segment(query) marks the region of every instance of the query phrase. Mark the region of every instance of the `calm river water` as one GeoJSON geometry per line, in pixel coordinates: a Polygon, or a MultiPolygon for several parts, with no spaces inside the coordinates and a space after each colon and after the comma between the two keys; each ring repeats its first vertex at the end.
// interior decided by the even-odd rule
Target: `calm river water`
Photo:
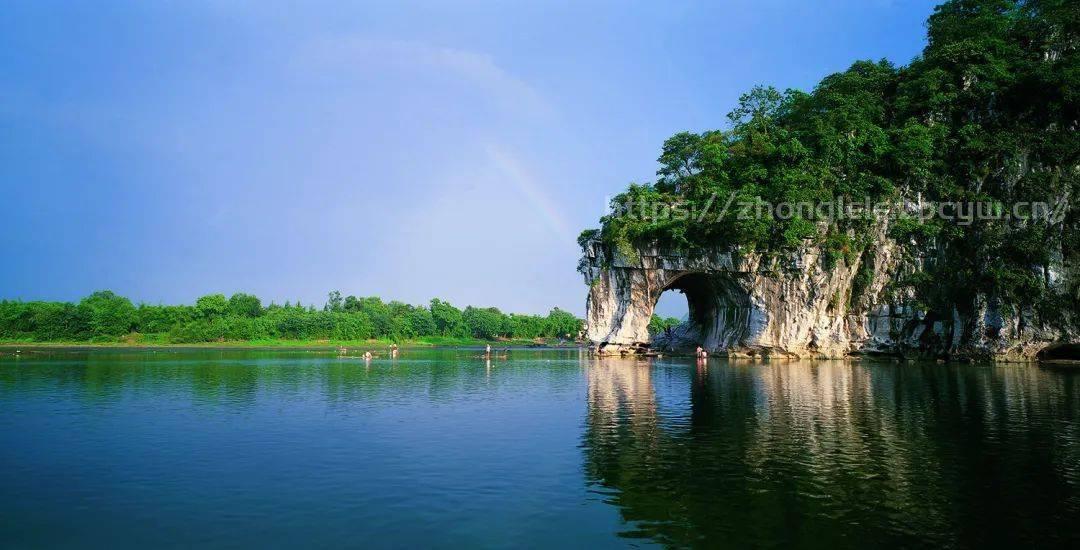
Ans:
{"type": "Polygon", "coordinates": [[[370,365],[329,352],[278,351],[112,351],[0,354],[0,547],[160,547],[164,546],[539,547],[709,546],[713,547],[1064,546],[1080,544],[1080,368],[826,362],[754,364],[712,360],[702,367],[691,360],[595,360],[573,350],[517,350],[488,363],[475,350],[405,351],[398,360],[376,359],[370,365]]]}

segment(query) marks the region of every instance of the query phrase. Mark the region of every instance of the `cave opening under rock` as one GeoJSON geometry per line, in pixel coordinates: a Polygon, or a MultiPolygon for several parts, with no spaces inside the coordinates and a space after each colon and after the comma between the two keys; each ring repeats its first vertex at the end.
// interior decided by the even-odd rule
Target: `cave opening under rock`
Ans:
{"type": "Polygon", "coordinates": [[[1052,345],[1038,353],[1038,359],[1049,361],[1080,361],[1080,344],[1075,343],[1073,344],[1062,344],[1052,345]]]}
{"type": "Polygon", "coordinates": [[[669,351],[688,351],[700,345],[712,350],[729,348],[737,344],[748,335],[751,304],[748,293],[731,274],[691,272],[677,277],[667,284],[658,299],[673,292],[681,293],[685,297],[686,311],[683,323],[669,332],[652,336],[651,347],[656,350],[669,351]]]}

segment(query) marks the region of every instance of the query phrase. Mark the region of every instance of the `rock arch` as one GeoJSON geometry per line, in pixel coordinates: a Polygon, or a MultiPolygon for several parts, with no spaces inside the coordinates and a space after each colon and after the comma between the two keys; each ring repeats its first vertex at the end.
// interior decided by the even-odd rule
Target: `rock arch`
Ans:
{"type": "Polygon", "coordinates": [[[920,269],[918,258],[905,257],[881,227],[873,253],[825,267],[823,250],[810,246],[783,256],[764,258],[758,254],[712,250],[683,251],[654,246],[637,247],[628,255],[615,253],[596,239],[584,241],[580,270],[589,286],[585,332],[598,354],[621,354],[655,350],[685,351],[700,344],[713,353],[750,357],[802,357],[839,358],[855,355],[885,354],[933,357],[986,358],[1000,360],[1033,360],[1046,348],[1045,358],[1071,353],[1076,347],[1059,348],[1061,344],[1075,345],[1080,338],[1075,330],[1035,324],[1029,312],[1008,312],[980,295],[973,303],[935,314],[920,310],[912,295],[897,291],[889,285],[920,269]],[[651,340],[647,328],[659,295],[666,290],[680,290],[687,295],[691,318],[670,337],[651,340]]]}
{"type": "MultiPolygon", "coordinates": [[[[700,345],[716,349],[726,349],[737,347],[746,341],[750,333],[749,324],[752,316],[753,306],[748,290],[740,282],[738,275],[724,272],[688,271],[674,273],[660,291],[678,291],[686,296],[688,308],[688,320],[673,331],[671,337],[663,336],[652,339],[651,348],[670,351],[689,351],[700,345]]],[[[652,301],[655,308],[656,299],[652,301]]]]}
{"type": "Polygon", "coordinates": [[[762,305],[753,295],[755,279],[751,265],[728,254],[703,255],[693,258],[656,249],[646,250],[632,261],[610,257],[598,242],[589,247],[580,267],[590,287],[587,305],[586,333],[599,352],[605,354],[631,353],[649,349],[685,351],[701,345],[711,350],[744,350],[752,352],[765,325],[762,305]],[[652,341],[648,332],[648,325],[660,295],[667,290],[681,291],[688,299],[689,320],[676,329],[673,336],[652,341]]]}

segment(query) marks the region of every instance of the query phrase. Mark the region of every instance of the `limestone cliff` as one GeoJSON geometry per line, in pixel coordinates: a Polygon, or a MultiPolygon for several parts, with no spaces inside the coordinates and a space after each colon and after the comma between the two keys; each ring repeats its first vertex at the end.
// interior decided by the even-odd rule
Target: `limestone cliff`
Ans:
{"type": "MultiPolygon", "coordinates": [[[[887,237],[883,226],[875,236],[878,246],[855,261],[826,267],[822,250],[812,246],[783,257],[765,257],[736,249],[680,251],[654,245],[637,248],[631,258],[615,252],[597,240],[584,241],[580,270],[589,286],[586,325],[587,336],[600,354],[634,353],[649,350],[686,352],[700,345],[714,353],[745,357],[801,357],[840,358],[854,355],[875,354],[975,359],[1026,360],[1036,357],[1040,352],[1080,341],[1074,312],[1067,312],[1052,322],[1038,320],[1031,310],[1018,311],[981,295],[972,304],[957,303],[947,315],[920,310],[912,294],[897,291],[894,282],[921,269],[924,260],[887,237]],[[651,340],[647,327],[660,294],[667,290],[681,291],[687,298],[690,318],[671,335],[651,340]]],[[[1068,288],[1069,268],[1052,265],[1058,288],[1068,288]]]]}
{"type": "Polygon", "coordinates": [[[584,256],[580,269],[590,287],[587,317],[588,335],[601,353],[618,353],[648,348],[677,349],[701,345],[715,352],[760,356],[838,357],[875,353],[952,358],[1024,359],[1062,355],[1080,359],[1080,211],[1073,206],[1080,195],[1080,35],[1073,2],[947,0],[927,21],[926,49],[904,68],[885,61],[855,61],[847,70],[826,76],[808,92],[757,85],[738,99],[722,128],[673,134],[661,146],[655,181],[635,182],[613,197],[598,229],[581,233],[584,256]],[[652,343],[647,328],[658,295],[669,289],[687,294],[690,322],[652,343]],[[865,204],[862,210],[833,209],[842,204],[865,204]]]}

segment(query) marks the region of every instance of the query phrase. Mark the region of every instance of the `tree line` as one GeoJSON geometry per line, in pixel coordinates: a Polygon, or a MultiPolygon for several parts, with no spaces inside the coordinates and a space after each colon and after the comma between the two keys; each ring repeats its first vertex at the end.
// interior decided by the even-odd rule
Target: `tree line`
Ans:
{"type": "Polygon", "coordinates": [[[493,307],[481,308],[469,306],[461,310],[444,300],[432,299],[428,305],[412,305],[396,301],[385,302],[379,297],[342,296],[338,291],[331,292],[323,308],[288,303],[264,305],[257,296],[244,293],[207,295],[199,298],[194,305],[169,305],[135,304],[129,299],[106,290],[96,292],[76,302],[0,300],[0,339],[48,342],[116,341],[134,334],[162,335],[164,341],[176,343],[275,340],[323,340],[350,341],[380,339],[399,341],[427,337],[475,338],[480,339],[555,337],[576,338],[584,322],[570,313],[554,307],[546,316],[504,313],[493,307]]]}

